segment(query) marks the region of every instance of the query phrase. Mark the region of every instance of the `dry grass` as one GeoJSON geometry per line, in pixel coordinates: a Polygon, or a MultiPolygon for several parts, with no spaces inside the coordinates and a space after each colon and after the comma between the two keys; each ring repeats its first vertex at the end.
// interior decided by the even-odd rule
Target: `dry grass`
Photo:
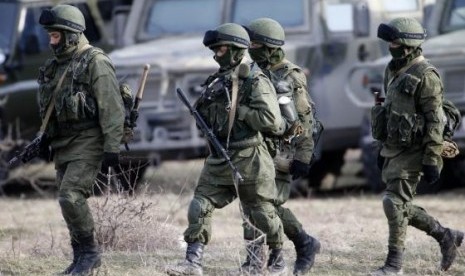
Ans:
{"type": "MultiPolygon", "coordinates": [[[[387,227],[379,195],[353,195],[339,198],[317,198],[294,200],[287,203],[301,221],[308,232],[319,238],[322,243],[322,250],[312,271],[311,275],[363,275],[382,264],[386,255],[387,227]]],[[[137,221],[130,227],[118,234],[120,238],[118,246],[105,251],[103,266],[98,270],[98,275],[163,275],[164,266],[181,260],[185,253],[184,245],[180,240],[187,224],[186,211],[192,192],[192,187],[201,166],[195,162],[178,164],[170,163],[162,170],[166,183],[155,177],[152,184],[161,184],[163,192],[150,195],[143,195],[130,202],[136,206],[148,203],[153,203],[146,211],[146,219],[137,221]],[[177,183],[172,193],[165,192],[172,183],[177,183]],[[167,167],[176,173],[168,175],[167,167]]],[[[53,199],[22,200],[18,199],[0,199],[0,275],[52,275],[66,266],[71,259],[66,227],[60,213],[58,203],[53,199]]],[[[206,247],[204,261],[206,275],[225,275],[228,271],[236,269],[244,258],[245,253],[238,205],[237,201],[222,209],[215,212],[213,222],[213,237],[211,243],[206,247]]],[[[465,247],[460,247],[460,253],[456,262],[449,272],[440,274],[436,271],[440,258],[439,248],[436,242],[421,232],[409,227],[404,269],[404,275],[465,275],[465,247]]],[[[461,190],[434,196],[419,197],[415,203],[425,208],[445,225],[454,228],[465,229],[464,214],[465,191],[461,190]]],[[[291,242],[286,241],[284,250],[288,266],[291,267],[295,256],[291,242]]],[[[105,197],[91,198],[91,204],[101,204],[105,197]]],[[[153,191],[161,191],[157,186],[153,191]]]]}

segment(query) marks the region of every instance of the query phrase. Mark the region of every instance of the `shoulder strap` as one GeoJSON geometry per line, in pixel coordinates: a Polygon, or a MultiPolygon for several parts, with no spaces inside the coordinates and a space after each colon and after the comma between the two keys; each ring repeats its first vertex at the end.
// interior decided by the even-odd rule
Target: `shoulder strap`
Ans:
{"type": "MultiPolygon", "coordinates": [[[[67,72],[72,62],[73,61],[70,61],[65,69],[58,82],[56,87],[55,88],[52,93],[52,98],[50,103],[48,107],[41,126],[39,131],[41,133],[45,132],[45,130],[47,126],[52,112],[54,108],[55,99],[55,95],[62,85],[67,72]]],[[[77,50],[76,55],[80,55],[85,51],[91,48],[92,48],[92,46],[88,44],[86,44],[81,48],[77,50]]]]}
{"type": "Polygon", "coordinates": [[[397,77],[403,73],[408,71],[417,64],[422,62],[426,59],[421,55],[412,60],[412,61],[409,65],[404,67],[398,71],[394,74],[392,76],[389,80],[387,86],[388,87],[396,78],[397,77]]]}

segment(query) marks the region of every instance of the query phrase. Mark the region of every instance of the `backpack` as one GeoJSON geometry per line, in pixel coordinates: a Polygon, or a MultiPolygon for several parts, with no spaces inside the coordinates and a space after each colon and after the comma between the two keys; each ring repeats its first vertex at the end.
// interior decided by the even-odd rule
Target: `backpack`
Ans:
{"type": "MultiPolygon", "coordinates": [[[[445,125],[443,133],[444,142],[443,145],[443,151],[441,154],[442,157],[447,158],[453,158],[459,154],[459,150],[457,145],[452,139],[455,132],[459,126],[461,122],[462,117],[459,109],[449,100],[443,98],[443,103],[442,107],[444,112],[445,118],[445,125]]],[[[440,77],[439,73],[436,68],[427,61],[424,61],[414,65],[405,72],[420,78],[422,77],[424,73],[431,70],[439,77],[440,77]],[[413,68],[419,69],[414,71],[413,68]]]]}

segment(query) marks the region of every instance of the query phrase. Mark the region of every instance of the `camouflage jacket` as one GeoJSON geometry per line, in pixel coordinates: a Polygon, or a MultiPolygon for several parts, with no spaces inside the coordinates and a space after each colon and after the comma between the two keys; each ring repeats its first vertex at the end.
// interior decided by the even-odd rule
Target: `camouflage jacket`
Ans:
{"type": "MultiPolygon", "coordinates": [[[[47,131],[52,138],[51,145],[55,152],[54,160],[58,164],[79,159],[95,160],[92,162],[99,162],[104,152],[119,152],[121,138],[123,134],[124,116],[124,109],[115,74],[114,68],[109,58],[99,49],[92,47],[76,54],[77,50],[69,54],[69,58],[64,60],[50,59],[41,67],[38,80],[39,84],[39,102],[42,119],[52,99],[54,99],[54,110],[48,124],[47,131]],[[60,89],[52,96],[55,89],[66,68],[68,69],[60,89]]],[[[89,42],[83,35],[77,48],[80,49],[89,42]]]]}
{"type": "Polygon", "coordinates": [[[421,152],[422,156],[422,164],[427,165],[438,165],[442,164],[441,156],[443,140],[444,120],[445,116],[442,108],[443,100],[443,85],[436,71],[430,70],[423,72],[414,72],[411,70],[421,70],[422,66],[413,66],[413,64],[418,62],[424,58],[421,56],[411,61],[404,68],[410,68],[401,72],[394,72],[387,68],[385,75],[385,82],[386,100],[384,106],[386,113],[386,132],[387,136],[383,142],[383,147],[381,154],[386,157],[393,157],[405,151],[411,152],[416,151],[421,152]]]}

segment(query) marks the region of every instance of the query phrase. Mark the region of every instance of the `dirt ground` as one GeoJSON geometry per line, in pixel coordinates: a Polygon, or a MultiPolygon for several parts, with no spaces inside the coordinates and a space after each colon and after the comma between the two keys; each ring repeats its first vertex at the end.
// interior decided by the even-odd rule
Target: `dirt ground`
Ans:
{"type": "MultiPolygon", "coordinates": [[[[181,261],[185,254],[185,245],[182,241],[182,234],[187,224],[187,208],[201,163],[166,164],[161,171],[152,172],[147,192],[140,194],[136,198],[119,194],[96,197],[90,199],[98,227],[115,226],[114,234],[116,242],[103,250],[103,264],[96,275],[163,275],[165,265],[181,261]],[[121,215],[121,207],[133,211],[121,215]]],[[[291,200],[285,205],[292,209],[307,231],[321,241],[322,248],[310,275],[364,275],[383,264],[387,249],[387,224],[382,210],[381,195],[371,195],[359,192],[346,195],[313,197],[306,199],[291,200]]],[[[0,275],[55,275],[71,261],[67,230],[57,202],[54,198],[38,199],[0,198],[0,275]]],[[[206,246],[204,258],[204,275],[225,275],[237,269],[245,257],[245,253],[238,202],[236,201],[223,209],[215,211],[213,221],[213,235],[211,243],[206,246]]],[[[441,257],[438,244],[432,238],[413,228],[408,229],[404,264],[404,275],[465,275],[465,247],[461,246],[455,265],[446,273],[439,273],[437,269],[441,257]]],[[[424,208],[445,226],[465,230],[464,210],[465,190],[456,190],[445,193],[418,197],[415,202],[424,208]]],[[[286,263],[291,273],[295,255],[292,243],[287,240],[284,245],[286,263]]]]}

